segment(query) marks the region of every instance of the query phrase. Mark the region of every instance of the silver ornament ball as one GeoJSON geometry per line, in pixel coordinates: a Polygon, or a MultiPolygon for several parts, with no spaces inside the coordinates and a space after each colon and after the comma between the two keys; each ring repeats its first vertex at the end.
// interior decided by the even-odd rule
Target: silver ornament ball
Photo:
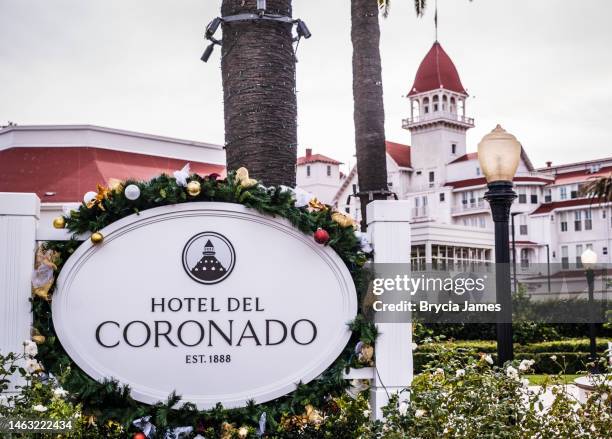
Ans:
{"type": "Polygon", "coordinates": [[[87,204],[95,199],[97,195],[97,193],[92,191],[90,191],[86,193],[83,198],[84,203],[86,203],[87,204]]]}
{"type": "Polygon", "coordinates": [[[131,184],[126,187],[124,191],[125,197],[129,200],[133,201],[139,198],[140,196],[140,190],[138,186],[133,184],[131,184]]]}

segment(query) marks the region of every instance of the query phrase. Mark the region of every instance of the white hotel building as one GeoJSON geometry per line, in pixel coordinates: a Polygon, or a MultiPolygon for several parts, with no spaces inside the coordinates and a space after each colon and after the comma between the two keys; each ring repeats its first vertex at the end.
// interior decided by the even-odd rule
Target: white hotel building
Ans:
{"type": "MultiPolygon", "coordinates": [[[[467,95],[454,64],[437,41],[421,63],[409,94],[411,113],[401,124],[411,133],[412,146],[387,142],[388,187],[402,199],[412,201],[412,243],[413,261],[443,267],[450,263],[490,262],[494,256],[492,222],[488,205],[483,199],[486,185],[475,153],[467,153],[466,131],[474,126],[474,120],[467,116],[466,102],[467,95]]],[[[225,172],[225,150],[219,145],[87,125],[55,125],[21,126],[11,125],[0,129],[0,192],[34,192],[41,200],[41,227],[51,227],[51,219],[61,213],[63,206],[81,202],[84,192],[96,190],[96,183],[108,184],[109,180],[130,178],[147,179],[164,172],[171,173],[190,161],[192,171],[202,174],[225,172]]],[[[583,250],[593,248],[602,263],[612,263],[612,208],[610,204],[598,204],[579,196],[579,188],[586,180],[612,172],[612,158],[535,169],[524,150],[514,184],[519,196],[514,204],[517,257],[522,262],[546,262],[548,248],[551,263],[562,263],[568,268],[574,268],[583,250]]],[[[315,194],[322,200],[358,218],[360,213],[352,194],[358,190],[358,178],[355,167],[346,176],[340,172],[340,161],[309,151],[297,161],[298,185],[315,194]]]]}
{"type": "MultiPolygon", "coordinates": [[[[413,263],[430,263],[438,267],[476,262],[490,262],[493,258],[493,224],[488,203],[482,199],[487,188],[476,153],[467,153],[466,132],[474,126],[474,118],[468,117],[465,103],[468,96],[452,61],[437,41],[422,61],[409,94],[411,112],[401,125],[411,133],[411,146],[387,142],[388,187],[402,199],[412,201],[412,245],[413,263]]],[[[593,248],[601,263],[612,263],[612,208],[610,204],[600,204],[580,196],[579,187],[590,179],[612,172],[612,158],[553,166],[550,162],[546,168],[535,169],[524,149],[514,183],[518,196],[513,205],[517,263],[547,263],[547,253],[551,264],[561,264],[568,269],[580,268],[579,257],[586,248],[593,248]]],[[[319,185],[326,189],[320,192],[322,199],[357,218],[360,214],[358,204],[352,194],[358,191],[358,178],[355,166],[348,175],[336,179],[339,164],[329,157],[311,154],[298,160],[298,185],[316,193],[319,185]],[[332,179],[339,189],[333,197],[328,196],[332,179]],[[299,170],[306,166],[310,171],[299,170]]]]}

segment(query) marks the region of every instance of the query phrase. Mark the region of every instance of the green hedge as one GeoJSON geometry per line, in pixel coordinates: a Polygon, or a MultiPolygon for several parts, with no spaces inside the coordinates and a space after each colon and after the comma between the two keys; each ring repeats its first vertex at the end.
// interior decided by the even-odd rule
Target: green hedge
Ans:
{"type": "MultiPolygon", "coordinates": [[[[569,339],[567,340],[542,342],[523,345],[515,344],[514,349],[516,360],[531,359],[535,361],[533,368],[535,373],[548,374],[555,374],[562,372],[569,374],[574,374],[586,370],[586,365],[589,360],[589,339],[569,339]],[[556,355],[556,361],[550,358],[556,355]]],[[[436,360],[436,350],[442,346],[465,352],[488,353],[495,359],[496,343],[492,341],[482,340],[470,340],[468,341],[458,341],[439,343],[431,343],[420,345],[414,355],[414,366],[417,373],[423,371],[428,363],[436,360]]],[[[597,351],[601,356],[608,349],[608,340],[599,339],[597,345],[597,351]]]]}

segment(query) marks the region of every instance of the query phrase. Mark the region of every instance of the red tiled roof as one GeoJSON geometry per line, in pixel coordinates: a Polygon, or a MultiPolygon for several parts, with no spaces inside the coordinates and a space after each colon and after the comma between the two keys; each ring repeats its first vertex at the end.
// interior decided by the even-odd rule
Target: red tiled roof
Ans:
{"type": "Polygon", "coordinates": [[[386,150],[387,152],[397,164],[398,166],[403,167],[411,167],[411,150],[409,145],[400,144],[395,142],[386,141],[386,150]]]}
{"type": "Polygon", "coordinates": [[[555,185],[562,184],[568,184],[582,182],[587,181],[590,179],[606,176],[612,172],[612,166],[603,167],[598,171],[593,173],[586,169],[556,174],[554,183],[555,185]]]}
{"type": "Polygon", "coordinates": [[[431,48],[421,63],[417,71],[413,85],[408,95],[410,96],[415,94],[442,88],[468,95],[462,84],[456,68],[453,62],[438,42],[436,41],[431,48]]]}
{"type": "Polygon", "coordinates": [[[313,163],[317,162],[330,164],[337,165],[341,164],[341,162],[321,154],[311,154],[297,158],[297,165],[301,165],[309,163],[313,163]]]}
{"type": "Polygon", "coordinates": [[[588,198],[576,198],[574,199],[566,200],[547,203],[542,204],[535,210],[530,214],[532,215],[548,213],[556,209],[561,208],[578,206],[599,205],[600,203],[594,199],[588,198]]]}
{"type": "Polygon", "coordinates": [[[476,152],[471,152],[473,153],[468,153],[462,156],[461,156],[454,160],[449,163],[450,164],[466,161],[472,160],[474,159],[478,159],[478,153],[476,152]]]}
{"type": "MultiPolygon", "coordinates": [[[[485,185],[486,181],[485,177],[476,178],[446,182],[445,186],[451,186],[456,189],[459,188],[475,186],[485,185]]],[[[548,183],[551,181],[545,178],[526,176],[516,176],[513,181],[524,182],[541,182],[548,183]]]]}
{"type": "MultiPolygon", "coordinates": [[[[130,178],[139,179],[148,179],[165,172],[171,175],[173,171],[180,169],[188,162],[184,160],[90,147],[18,147],[0,151],[0,192],[36,192],[43,202],[79,202],[87,191],[95,190],[97,184],[107,184],[110,178],[122,179],[130,178]],[[45,192],[55,192],[54,196],[45,196],[45,192]]],[[[225,174],[225,166],[198,162],[190,162],[191,171],[203,175],[214,173],[225,174]]]]}

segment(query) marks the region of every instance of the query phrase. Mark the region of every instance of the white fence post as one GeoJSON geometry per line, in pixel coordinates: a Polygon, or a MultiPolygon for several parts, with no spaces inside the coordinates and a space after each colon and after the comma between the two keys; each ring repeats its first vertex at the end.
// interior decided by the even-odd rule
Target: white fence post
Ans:
{"type": "MultiPolygon", "coordinates": [[[[409,322],[377,323],[379,334],[375,345],[376,369],[372,382],[370,398],[373,419],[382,419],[382,409],[387,403],[391,394],[399,392],[410,385],[413,377],[412,336],[412,326],[409,322]]],[[[408,201],[387,201],[381,200],[370,203],[367,208],[368,233],[374,249],[374,263],[384,263],[405,264],[409,267],[411,254],[410,205],[408,201]]],[[[408,398],[404,393],[402,399],[408,398]]]]}
{"type": "Polygon", "coordinates": [[[34,262],[36,243],[36,230],[40,212],[40,200],[35,194],[27,193],[0,193],[0,351],[3,355],[10,352],[23,353],[23,341],[30,338],[30,330],[32,322],[31,307],[29,300],[31,296],[31,276],[34,262]]]}

